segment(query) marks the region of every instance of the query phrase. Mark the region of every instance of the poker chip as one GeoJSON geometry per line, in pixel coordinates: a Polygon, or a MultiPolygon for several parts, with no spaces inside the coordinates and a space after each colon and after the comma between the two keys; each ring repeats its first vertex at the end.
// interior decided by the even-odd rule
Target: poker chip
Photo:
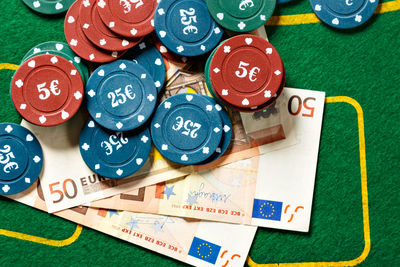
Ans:
{"type": "Polygon", "coordinates": [[[287,3],[292,1],[294,0],[277,0],[277,4],[282,4],[287,3]]]}
{"type": "MultiPolygon", "coordinates": [[[[239,107],[231,105],[232,104],[222,102],[221,97],[217,95],[215,91],[213,91],[211,82],[210,80],[210,85],[206,85],[210,88],[209,90],[211,94],[214,98],[216,100],[221,104],[232,109],[240,112],[251,113],[261,111],[266,109],[276,102],[276,101],[281,94],[284,88],[285,84],[285,70],[284,68],[283,77],[283,81],[280,87],[275,95],[273,95],[271,99],[262,105],[256,107],[246,108],[239,107]]],[[[207,80],[207,75],[206,77],[206,82],[207,80]]]]}
{"type": "Polygon", "coordinates": [[[83,90],[83,85],[81,77],[76,67],[66,59],[57,55],[43,54],[31,58],[22,64],[15,73],[11,85],[11,95],[14,106],[23,118],[32,123],[41,126],[53,126],[61,124],[71,118],[78,110],[82,102],[83,90]]]}
{"type": "Polygon", "coordinates": [[[210,78],[210,66],[212,58],[218,48],[218,47],[214,49],[209,56],[206,62],[204,72],[205,80],[208,91],[210,94],[220,105],[225,106],[226,106],[226,104],[218,98],[214,91],[212,87],[212,84],[210,78]]]}
{"type": "MultiPolygon", "coordinates": [[[[213,89],[212,83],[210,79],[210,64],[215,52],[218,48],[218,47],[213,50],[213,51],[208,58],[206,62],[204,72],[205,80],[208,91],[213,98],[221,105],[227,107],[237,111],[242,112],[252,113],[264,110],[273,104],[280,95],[283,90],[285,83],[285,70],[284,68],[283,75],[283,81],[280,87],[275,95],[268,101],[264,104],[260,106],[249,108],[245,108],[234,106],[228,103],[223,102],[222,98],[218,95],[216,93],[213,89]]],[[[219,45],[220,47],[224,42],[219,45]]]]}
{"type": "Polygon", "coordinates": [[[377,0],[357,0],[347,1],[325,0],[310,0],[310,4],[314,12],[321,21],[335,28],[348,29],[357,27],[361,25],[371,18],[375,11],[378,5],[379,1],[377,0]]]}
{"type": "Polygon", "coordinates": [[[237,32],[248,32],[256,29],[264,25],[266,22],[272,15],[275,9],[276,4],[276,0],[259,0],[255,1],[251,0],[238,1],[238,0],[233,1],[229,0],[206,0],[209,11],[214,20],[224,28],[237,32]]]}
{"type": "Polygon", "coordinates": [[[36,137],[27,129],[19,125],[12,123],[0,123],[0,195],[10,195],[19,193],[30,187],[37,179],[42,169],[42,160],[43,158],[42,149],[36,137]]]}
{"type": "Polygon", "coordinates": [[[211,61],[210,68],[210,79],[212,83],[212,88],[218,97],[224,102],[232,106],[247,109],[254,110],[266,104],[277,93],[281,86],[283,81],[284,71],[283,63],[278,53],[272,45],[263,38],[253,35],[244,34],[233,37],[229,39],[222,45],[218,47],[211,61]]]}
{"type": "Polygon", "coordinates": [[[159,39],[168,49],[177,54],[190,57],[202,55],[212,50],[218,44],[222,37],[223,31],[216,23],[210,15],[208,11],[207,6],[204,0],[162,0],[158,6],[154,20],[155,31],[159,39]]]}
{"type": "Polygon", "coordinates": [[[80,57],[76,55],[70,47],[66,43],[54,41],[48,41],[50,42],[45,42],[35,46],[28,51],[22,59],[21,64],[32,57],[37,55],[46,54],[51,54],[63,57],[72,63],[73,63],[80,73],[84,83],[85,83],[89,77],[89,71],[87,67],[80,57]]]}
{"type": "Polygon", "coordinates": [[[88,111],[95,121],[102,126],[108,129],[116,131],[127,131],[135,129],[143,125],[149,118],[152,114],[155,108],[157,100],[157,91],[154,81],[149,73],[140,65],[128,60],[120,60],[98,67],[93,73],[86,84],[87,105],[88,111]]]}
{"type": "Polygon", "coordinates": [[[70,8],[67,13],[65,18],[64,25],[64,31],[66,39],[71,49],[82,58],[92,62],[103,63],[115,60],[116,59],[123,55],[123,52],[118,52],[116,51],[112,52],[104,50],[99,49],[88,40],[78,22],[79,16],[80,1],[76,1],[70,8]]]}
{"type": "Polygon", "coordinates": [[[133,47],[140,42],[142,38],[125,38],[115,34],[103,23],[98,12],[98,7],[96,4],[96,0],[86,0],[81,2],[79,13],[79,18],[80,24],[84,33],[89,40],[94,44],[100,48],[110,51],[123,51],[133,47]]]}
{"type": "Polygon", "coordinates": [[[283,76],[283,81],[278,90],[271,98],[271,99],[262,105],[254,107],[248,108],[249,109],[234,106],[227,104],[227,106],[234,110],[241,112],[252,113],[264,110],[268,108],[275,103],[278,98],[281,94],[284,88],[285,82],[285,71],[284,69],[283,76]]]}
{"type": "Polygon", "coordinates": [[[208,98],[194,94],[178,94],[168,98],[159,105],[152,120],[150,129],[153,142],[158,151],[167,159],[177,163],[187,165],[200,163],[212,156],[220,144],[223,132],[223,126],[219,112],[215,106],[215,102],[209,100],[208,98]]]}
{"type": "Polygon", "coordinates": [[[113,32],[126,37],[139,37],[144,36],[150,33],[154,30],[154,14],[158,1],[154,0],[148,0],[144,1],[140,0],[130,0],[132,1],[124,0],[119,1],[111,0],[98,0],[97,4],[98,6],[98,11],[102,20],[113,32]]]}
{"type": "Polygon", "coordinates": [[[152,40],[156,49],[160,52],[163,57],[173,62],[180,64],[184,64],[188,62],[189,60],[188,58],[184,56],[178,55],[172,52],[164,45],[162,43],[158,38],[156,34],[154,34],[152,40]]]}
{"type": "Polygon", "coordinates": [[[127,52],[123,57],[127,59],[139,64],[145,68],[149,72],[153,79],[158,92],[160,92],[162,88],[165,81],[166,69],[164,61],[159,51],[153,46],[149,43],[144,41],[138,44],[140,45],[134,47],[127,52]]]}
{"type": "Polygon", "coordinates": [[[28,7],[37,12],[43,14],[57,14],[62,13],[68,10],[70,6],[74,3],[75,0],[23,0],[23,1],[28,7]]]}
{"type": "Polygon", "coordinates": [[[105,129],[100,126],[93,120],[89,119],[82,130],[79,139],[80,154],[87,165],[91,170],[104,177],[116,179],[123,178],[132,175],[141,168],[149,157],[151,146],[150,132],[147,128],[135,131],[125,132],[117,132],[105,129]]]}
{"type": "Polygon", "coordinates": [[[197,165],[203,165],[214,162],[224,154],[228,148],[231,142],[232,136],[232,124],[231,119],[229,115],[226,110],[219,105],[215,100],[214,98],[207,96],[202,96],[206,98],[207,98],[211,103],[212,101],[215,108],[218,112],[221,118],[223,132],[219,146],[216,149],[212,155],[203,162],[202,162],[197,165]]]}

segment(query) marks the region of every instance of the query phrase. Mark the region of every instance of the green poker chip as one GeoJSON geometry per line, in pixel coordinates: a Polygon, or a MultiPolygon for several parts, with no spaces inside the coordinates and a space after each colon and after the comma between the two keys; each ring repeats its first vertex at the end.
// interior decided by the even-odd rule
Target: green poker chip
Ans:
{"type": "Polygon", "coordinates": [[[71,48],[66,43],[54,41],[50,41],[48,42],[42,43],[32,48],[26,53],[21,62],[21,64],[27,60],[35,56],[43,54],[53,54],[64,58],[73,63],[80,73],[82,78],[82,80],[85,84],[89,77],[89,71],[87,67],[81,58],[75,54],[71,48]]]}
{"type": "Polygon", "coordinates": [[[275,9],[276,4],[276,0],[207,0],[207,5],[210,13],[216,22],[226,29],[237,32],[248,32],[256,29],[265,24],[267,20],[271,17],[275,9]]]}
{"type": "Polygon", "coordinates": [[[76,1],[74,0],[22,0],[28,7],[37,12],[43,14],[59,14],[64,12],[68,10],[71,5],[76,1]]]}

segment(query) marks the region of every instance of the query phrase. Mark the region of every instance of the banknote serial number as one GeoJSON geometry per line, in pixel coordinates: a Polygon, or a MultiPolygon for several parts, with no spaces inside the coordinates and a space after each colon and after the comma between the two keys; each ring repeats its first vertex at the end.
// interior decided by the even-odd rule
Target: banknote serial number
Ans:
{"type": "Polygon", "coordinates": [[[225,209],[219,209],[206,207],[198,206],[182,205],[182,206],[174,204],[171,206],[174,208],[179,208],[196,211],[209,213],[225,215],[236,216],[244,216],[243,212],[231,210],[225,209]]]}
{"type": "Polygon", "coordinates": [[[162,240],[158,240],[152,237],[130,230],[126,228],[122,228],[121,231],[126,234],[130,235],[136,238],[145,240],[146,241],[149,243],[154,244],[157,246],[161,247],[166,248],[172,251],[181,253],[176,246],[169,244],[166,242],[162,240]]]}

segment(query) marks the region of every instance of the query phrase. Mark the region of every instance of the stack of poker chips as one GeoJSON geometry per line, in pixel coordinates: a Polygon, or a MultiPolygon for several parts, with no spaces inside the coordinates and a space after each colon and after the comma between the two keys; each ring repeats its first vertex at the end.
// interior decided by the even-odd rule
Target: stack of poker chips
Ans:
{"type": "Polygon", "coordinates": [[[69,120],[79,109],[83,100],[84,88],[84,83],[89,76],[89,72],[87,67],[75,53],[65,43],[52,41],[40,44],[31,49],[24,57],[13,77],[10,90],[12,100],[16,109],[23,118],[32,123],[41,126],[55,126],[63,123],[69,120]]]}
{"type": "Polygon", "coordinates": [[[246,34],[242,34],[231,38],[225,41],[211,53],[206,63],[204,72],[207,86],[211,95],[221,103],[235,110],[242,112],[255,112],[266,109],[274,103],[283,90],[285,83],[285,71],[283,63],[277,51],[269,42],[262,38],[257,36],[246,34]]]}
{"type": "MultiPolygon", "coordinates": [[[[279,96],[284,84],[284,65],[276,59],[280,57],[269,43],[263,43],[255,36],[245,53],[258,53],[260,49],[267,49],[266,55],[276,76],[271,75],[272,69],[259,69],[239,57],[235,67],[224,69],[226,58],[226,45],[231,46],[232,51],[242,53],[238,39],[249,40],[246,35],[234,37],[215,49],[223,41],[224,29],[244,34],[261,26],[271,17],[277,1],[265,0],[253,5],[243,2],[243,6],[237,7],[229,1],[182,0],[146,1],[142,2],[103,0],[88,0],[24,1],[31,9],[44,14],[57,14],[67,11],[64,23],[64,32],[67,43],[59,42],[48,42],[37,45],[25,55],[11,82],[11,96],[15,107],[24,119],[39,126],[56,126],[71,119],[84,103],[90,115],[81,132],[79,143],[82,157],[91,169],[104,177],[121,178],[129,176],[143,167],[148,160],[152,142],[165,158],[176,163],[198,165],[207,164],[219,158],[228,148],[232,134],[232,123],[224,106],[241,111],[251,112],[268,107],[279,96]],[[160,95],[165,79],[166,67],[162,56],[177,62],[184,63],[213,51],[205,71],[207,84],[213,97],[188,94],[174,95],[159,103],[160,95]],[[98,65],[90,76],[87,62],[104,64],[98,65]],[[268,80],[261,84],[261,76],[269,72],[268,80]],[[250,92],[251,82],[258,85],[256,92],[250,92]],[[243,77],[250,79],[248,83],[234,80],[243,77]],[[244,86],[235,92],[235,82],[244,86]],[[218,76],[217,68],[221,69],[223,76],[218,76]],[[250,95],[244,99],[241,90],[250,95]],[[240,76],[230,77],[229,71],[240,76]]],[[[35,173],[18,174],[27,186],[34,182],[40,170],[42,156],[40,147],[33,133],[20,131],[18,138],[24,138],[27,151],[29,145],[35,143],[35,156],[30,158],[16,163],[23,165],[36,166],[35,173]]],[[[17,125],[0,125],[4,140],[13,140],[8,137],[24,128],[17,125]]],[[[9,184],[2,184],[4,194],[18,192],[9,184]]],[[[7,141],[14,155],[20,155],[20,148],[7,141]]],[[[6,170],[13,170],[13,161],[6,170]]],[[[26,186],[18,186],[22,191],[26,186]]]]}
{"type": "MultiPolygon", "coordinates": [[[[95,172],[102,176],[112,178],[123,178],[131,175],[140,169],[146,162],[149,156],[151,148],[151,137],[146,123],[152,115],[156,107],[158,91],[162,86],[161,82],[155,82],[152,75],[141,64],[131,60],[118,60],[114,62],[99,66],[90,77],[86,86],[86,96],[87,108],[91,117],[82,130],[79,141],[81,154],[87,165],[95,172]]],[[[165,68],[162,73],[165,77],[165,68]]]]}

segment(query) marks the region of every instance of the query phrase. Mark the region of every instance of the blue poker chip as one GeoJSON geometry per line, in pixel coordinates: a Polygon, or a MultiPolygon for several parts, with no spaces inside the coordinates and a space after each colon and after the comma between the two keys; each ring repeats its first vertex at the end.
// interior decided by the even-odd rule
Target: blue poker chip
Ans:
{"type": "Polygon", "coordinates": [[[222,121],[222,125],[223,132],[221,140],[219,145],[216,149],[212,155],[203,162],[202,162],[197,165],[204,165],[215,161],[219,158],[225,153],[229,146],[231,142],[232,136],[232,124],[231,119],[229,115],[225,109],[219,104],[216,102],[214,98],[208,96],[202,95],[202,96],[206,98],[210,101],[213,102],[214,108],[218,111],[222,121]]]}
{"type": "Polygon", "coordinates": [[[87,109],[94,120],[102,126],[113,131],[129,131],[137,128],[143,125],[149,118],[152,114],[155,108],[157,100],[157,90],[150,74],[145,68],[140,65],[128,60],[119,60],[114,62],[98,67],[90,77],[86,85],[87,105],[87,109]]]}
{"type": "Polygon", "coordinates": [[[282,4],[287,3],[292,1],[294,0],[277,0],[277,4],[282,4]]]}
{"type": "Polygon", "coordinates": [[[123,178],[132,175],[142,167],[148,158],[151,150],[151,142],[149,128],[126,132],[117,132],[106,129],[100,126],[93,120],[89,119],[81,131],[79,139],[80,152],[84,161],[91,170],[104,177],[116,179],[123,178]]]}
{"type": "Polygon", "coordinates": [[[177,163],[186,165],[197,164],[204,161],[211,156],[220,144],[223,132],[223,128],[221,118],[218,111],[215,107],[214,103],[207,98],[194,94],[178,94],[168,98],[160,104],[156,111],[151,123],[151,134],[154,145],[163,156],[169,160],[177,163]]]}
{"type": "Polygon", "coordinates": [[[168,49],[177,54],[184,56],[197,56],[202,55],[212,50],[219,42],[223,34],[223,30],[218,26],[209,13],[205,0],[163,0],[158,4],[154,19],[155,31],[159,39],[168,49]]]}
{"type": "Polygon", "coordinates": [[[155,83],[158,92],[160,92],[162,88],[165,81],[166,69],[164,61],[161,54],[154,46],[147,42],[143,41],[129,50],[124,54],[124,58],[125,58],[141,65],[150,73],[155,83]]]}
{"type": "Polygon", "coordinates": [[[0,123],[0,195],[10,195],[19,193],[30,187],[37,179],[42,169],[43,160],[43,154],[41,146],[39,142],[32,132],[22,126],[11,123],[0,123]]]}
{"type": "Polygon", "coordinates": [[[340,0],[342,1],[334,0],[310,0],[310,4],[314,12],[320,20],[329,25],[335,28],[346,29],[354,28],[361,25],[371,18],[375,11],[378,5],[379,0],[340,0]]]}

